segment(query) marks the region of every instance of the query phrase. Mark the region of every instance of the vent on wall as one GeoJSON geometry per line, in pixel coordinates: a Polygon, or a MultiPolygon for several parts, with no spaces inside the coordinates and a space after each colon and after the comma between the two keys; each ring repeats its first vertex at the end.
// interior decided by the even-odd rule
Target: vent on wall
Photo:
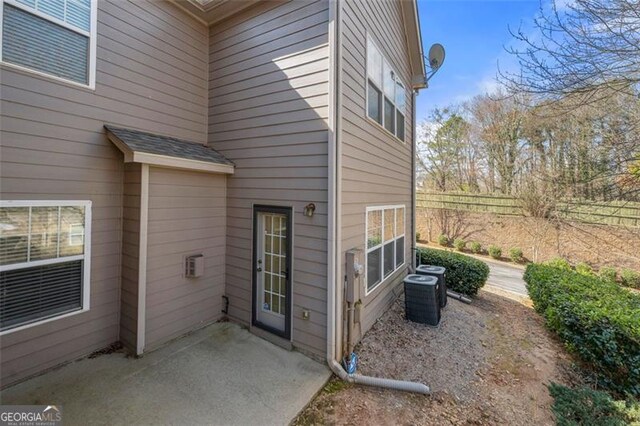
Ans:
{"type": "Polygon", "coordinates": [[[202,276],[204,271],[204,258],[202,254],[195,255],[190,255],[185,258],[185,277],[190,278],[194,278],[202,276]]]}

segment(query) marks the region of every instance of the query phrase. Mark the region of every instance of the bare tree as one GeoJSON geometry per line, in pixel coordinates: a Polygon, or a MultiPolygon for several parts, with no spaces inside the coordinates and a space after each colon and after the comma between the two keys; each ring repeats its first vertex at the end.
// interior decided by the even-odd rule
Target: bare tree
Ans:
{"type": "Polygon", "coordinates": [[[615,93],[623,93],[636,96],[640,82],[640,3],[636,0],[576,0],[559,8],[555,0],[548,12],[541,6],[539,17],[534,21],[536,30],[530,35],[521,29],[510,32],[521,47],[512,47],[507,50],[518,59],[520,69],[518,73],[500,72],[501,81],[514,93],[527,93],[547,99],[572,99],[581,104],[592,102],[615,93]]]}
{"type": "Polygon", "coordinates": [[[514,188],[514,182],[517,172],[518,160],[522,144],[522,135],[525,113],[525,109],[511,98],[500,97],[493,97],[486,95],[481,95],[474,98],[468,106],[474,124],[478,130],[477,134],[482,141],[487,161],[487,167],[490,174],[488,186],[491,192],[496,191],[505,194],[511,194],[514,188]]]}

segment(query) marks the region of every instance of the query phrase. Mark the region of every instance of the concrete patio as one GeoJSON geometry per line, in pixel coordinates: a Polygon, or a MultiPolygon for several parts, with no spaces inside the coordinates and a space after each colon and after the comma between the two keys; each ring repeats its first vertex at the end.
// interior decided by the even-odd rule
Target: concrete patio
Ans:
{"type": "Polygon", "coordinates": [[[285,350],[253,335],[243,328],[233,323],[216,323],[170,344],[139,359],[134,359],[121,352],[101,355],[75,362],[4,390],[1,394],[1,404],[41,404],[62,405],[64,425],[123,424],[205,424],[228,425],[287,425],[326,382],[331,374],[326,367],[296,352],[285,350]]]}

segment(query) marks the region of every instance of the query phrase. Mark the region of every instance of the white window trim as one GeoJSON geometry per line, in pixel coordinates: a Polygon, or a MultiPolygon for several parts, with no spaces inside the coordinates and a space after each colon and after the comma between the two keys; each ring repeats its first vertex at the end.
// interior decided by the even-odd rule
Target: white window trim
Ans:
{"type": "MultiPolygon", "coordinates": [[[[367,41],[370,41],[379,51],[382,59],[383,69],[384,71],[384,61],[388,64],[394,73],[397,81],[402,85],[405,91],[405,106],[404,111],[400,111],[405,121],[404,132],[404,138],[400,139],[396,134],[389,131],[384,125],[384,100],[386,96],[382,87],[380,87],[370,78],[368,70],[369,51],[366,47],[365,58],[365,114],[366,118],[387,133],[404,144],[406,144],[406,110],[408,97],[406,95],[406,88],[408,87],[392,65],[390,61],[388,61],[384,55],[382,50],[371,34],[367,31],[365,46],[367,41]],[[368,86],[370,81],[376,89],[380,91],[382,99],[380,107],[381,119],[382,123],[378,123],[375,119],[371,118],[368,111],[369,103],[369,91],[368,86]]],[[[392,99],[392,103],[394,106],[394,111],[401,110],[396,106],[395,91],[394,92],[394,99],[392,99]]],[[[394,114],[394,128],[397,133],[397,114],[394,114]]],[[[384,72],[382,76],[383,81],[382,85],[384,81],[384,72]]]]}
{"type": "Polygon", "coordinates": [[[85,31],[58,19],[31,8],[14,0],[0,0],[0,65],[17,69],[32,74],[49,79],[83,88],[88,88],[95,91],[96,77],[96,62],[97,40],[97,14],[98,0],[91,0],[90,25],[90,32],[85,31]],[[23,66],[3,61],[2,51],[3,17],[4,3],[20,9],[82,35],[89,37],[89,81],[87,85],[76,81],[53,75],[42,71],[36,70],[23,66]]]}
{"type": "Polygon", "coordinates": [[[92,202],[88,200],[16,200],[4,201],[0,201],[0,208],[15,207],[56,207],[83,206],[85,210],[84,254],[80,255],[68,256],[59,258],[49,259],[5,265],[0,265],[0,272],[5,271],[45,265],[83,259],[83,284],[82,293],[83,297],[81,309],[40,320],[2,331],[0,331],[0,336],[16,332],[53,321],[83,313],[90,310],[90,281],[91,259],[91,210],[92,202]]]}
{"type": "Polygon", "coordinates": [[[406,253],[406,205],[400,204],[398,205],[372,206],[366,207],[365,218],[365,272],[364,277],[365,293],[365,297],[372,293],[390,278],[399,270],[407,264],[406,253]],[[382,213],[381,232],[381,241],[380,245],[370,248],[368,246],[368,222],[369,212],[374,211],[379,211],[383,212],[388,209],[392,209],[396,210],[402,208],[404,212],[403,222],[404,226],[402,234],[398,234],[397,225],[397,217],[394,223],[394,264],[397,257],[395,251],[396,243],[398,239],[405,237],[405,242],[402,247],[403,251],[403,263],[395,267],[395,269],[385,277],[384,274],[384,247],[385,243],[384,238],[384,213],[382,213]],[[368,253],[379,248],[381,249],[380,261],[381,265],[381,280],[370,289],[368,287],[368,253]]]}

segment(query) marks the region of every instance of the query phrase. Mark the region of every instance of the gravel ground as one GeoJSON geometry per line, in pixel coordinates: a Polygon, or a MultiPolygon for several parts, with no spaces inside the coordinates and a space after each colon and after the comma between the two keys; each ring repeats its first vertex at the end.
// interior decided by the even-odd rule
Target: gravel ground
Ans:
{"type": "Polygon", "coordinates": [[[298,418],[294,424],[342,424],[365,425],[400,424],[442,425],[491,425],[498,424],[521,425],[542,425],[555,423],[549,408],[551,401],[546,386],[551,381],[569,384],[577,380],[571,371],[571,361],[559,342],[546,331],[540,317],[530,308],[528,299],[516,298],[507,293],[483,290],[470,306],[450,298],[439,327],[434,327],[408,322],[404,318],[404,302],[402,295],[367,333],[355,350],[360,358],[359,373],[396,379],[420,381],[429,385],[434,393],[426,396],[346,384],[334,378],[298,418]]]}
{"type": "Polygon", "coordinates": [[[482,311],[464,304],[451,300],[445,308],[440,324],[436,327],[405,321],[404,316],[404,298],[402,295],[384,316],[369,330],[356,349],[360,357],[359,372],[365,375],[376,375],[384,372],[385,377],[403,380],[417,381],[427,384],[433,390],[446,389],[451,396],[464,402],[468,401],[474,397],[473,390],[469,385],[478,379],[476,372],[482,367],[486,365],[487,351],[485,342],[488,338],[487,328],[483,318],[482,311]],[[441,348],[441,350],[427,350],[430,348],[441,348]]]}

